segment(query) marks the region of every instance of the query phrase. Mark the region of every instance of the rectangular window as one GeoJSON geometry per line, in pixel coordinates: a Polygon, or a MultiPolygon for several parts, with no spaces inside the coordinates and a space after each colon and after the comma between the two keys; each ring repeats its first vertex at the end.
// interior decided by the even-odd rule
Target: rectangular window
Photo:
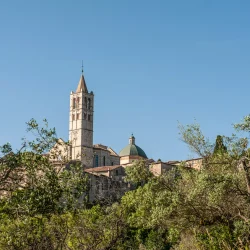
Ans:
{"type": "Polygon", "coordinates": [[[98,155],[95,155],[95,167],[98,167],[98,155]]]}
{"type": "Polygon", "coordinates": [[[88,115],[88,121],[92,120],[91,119],[91,115],[89,113],[88,115]]]}
{"type": "Polygon", "coordinates": [[[73,98],[73,109],[77,108],[76,107],[76,98],[73,98]]]}
{"type": "Polygon", "coordinates": [[[86,121],[87,117],[87,114],[85,112],[84,114],[84,118],[86,121]]]}
{"type": "Polygon", "coordinates": [[[75,114],[72,115],[72,120],[75,120],[75,114]]]}
{"type": "Polygon", "coordinates": [[[79,120],[80,118],[80,114],[78,112],[77,117],[76,119],[79,120]]]}

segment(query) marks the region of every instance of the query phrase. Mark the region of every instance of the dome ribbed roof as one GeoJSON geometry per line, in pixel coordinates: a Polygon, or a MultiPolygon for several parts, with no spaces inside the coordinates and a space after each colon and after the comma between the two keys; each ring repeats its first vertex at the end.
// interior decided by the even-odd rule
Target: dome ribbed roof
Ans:
{"type": "Polygon", "coordinates": [[[132,135],[129,139],[129,145],[128,145],[120,151],[119,155],[120,157],[124,156],[128,156],[132,155],[136,156],[140,156],[144,158],[147,158],[147,155],[145,153],[139,146],[135,145],[135,137],[132,135]]]}

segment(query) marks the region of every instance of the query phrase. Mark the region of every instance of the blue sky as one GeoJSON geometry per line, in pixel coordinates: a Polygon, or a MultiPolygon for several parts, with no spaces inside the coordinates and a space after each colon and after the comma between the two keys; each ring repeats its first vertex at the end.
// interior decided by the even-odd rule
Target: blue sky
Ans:
{"type": "Polygon", "coordinates": [[[1,1],[0,10],[0,100],[1,113],[0,134],[0,144],[10,142],[16,150],[20,145],[20,139],[26,135],[26,122],[32,118],[40,120],[47,118],[51,126],[56,128],[59,137],[68,138],[69,93],[76,88],[81,74],[81,63],[83,59],[85,78],[89,89],[95,92],[94,143],[101,143],[110,146],[118,152],[127,145],[129,136],[133,132],[136,138],[136,143],[143,148],[150,158],[166,160],[186,159],[193,156],[178,135],[178,121],[184,124],[190,124],[196,119],[207,136],[214,140],[217,134],[232,134],[232,124],[239,121],[249,113],[250,69],[250,1],[216,0],[204,1],[200,0],[152,1],[140,0],[114,1],[50,1],[1,1]]]}

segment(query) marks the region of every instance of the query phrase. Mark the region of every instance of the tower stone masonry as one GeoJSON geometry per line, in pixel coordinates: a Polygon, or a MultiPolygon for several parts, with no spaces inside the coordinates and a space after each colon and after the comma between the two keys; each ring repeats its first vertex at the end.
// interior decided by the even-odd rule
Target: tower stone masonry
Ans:
{"type": "Polygon", "coordinates": [[[93,166],[93,133],[94,95],[92,91],[89,94],[87,87],[84,77],[83,72],[82,74],[77,87],[76,92],[71,91],[70,98],[69,126],[69,140],[71,144],[70,149],[70,156],[72,160],[80,160],[84,166],[88,168],[93,166]]]}

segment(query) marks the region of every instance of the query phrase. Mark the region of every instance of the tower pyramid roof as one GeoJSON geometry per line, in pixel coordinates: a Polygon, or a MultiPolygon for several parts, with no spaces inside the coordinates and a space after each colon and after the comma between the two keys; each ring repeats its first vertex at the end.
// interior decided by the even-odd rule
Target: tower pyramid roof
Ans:
{"type": "Polygon", "coordinates": [[[78,86],[76,90],[76,92],[82,92],[83,90],[84,93],[88,93],[87,85],[86,84],[83,74],[82,74],[79,81],[78,86]]]}

